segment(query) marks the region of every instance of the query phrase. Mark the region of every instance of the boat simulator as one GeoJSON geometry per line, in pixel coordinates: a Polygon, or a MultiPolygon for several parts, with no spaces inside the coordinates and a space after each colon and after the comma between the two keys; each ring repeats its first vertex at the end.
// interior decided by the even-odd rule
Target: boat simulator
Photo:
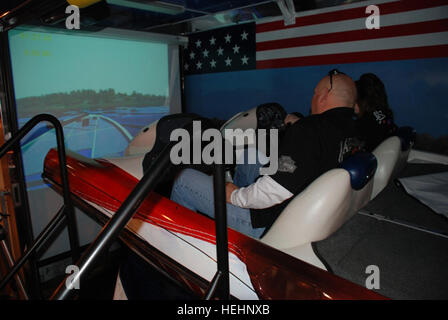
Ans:
{"type": "Polygon", "coordinates": [[[445,94],[448,89],[448,6],[447,1],[381,0],[326,1],[264,0],[225,1],[185,0],[142,1],[120,0],[10,0],[0,6],[0,105],[1,109],[0,156],[0,296],[6,300],[175,300],[263,301],[272,300],[442,300],[448,299],[448,139],[445,94]]]}

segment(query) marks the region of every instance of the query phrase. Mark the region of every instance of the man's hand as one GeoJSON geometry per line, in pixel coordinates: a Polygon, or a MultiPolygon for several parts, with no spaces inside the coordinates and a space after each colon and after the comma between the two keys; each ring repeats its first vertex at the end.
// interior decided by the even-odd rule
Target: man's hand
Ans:
{"type": "Polygon", "coordinates": [[[238,189],[238,187],[232,183],[231,182],[227,182],[226,185],[226,202],[231,204],[231,195],[233,191],[238,189]]]}
{"type": "Polygon", "coordinates": [[[299,120],[300,120],[300,118],[293,114],[288,114],[284,120],[284,122],[287,126],[287,124],[292,124],[299,120]]]}

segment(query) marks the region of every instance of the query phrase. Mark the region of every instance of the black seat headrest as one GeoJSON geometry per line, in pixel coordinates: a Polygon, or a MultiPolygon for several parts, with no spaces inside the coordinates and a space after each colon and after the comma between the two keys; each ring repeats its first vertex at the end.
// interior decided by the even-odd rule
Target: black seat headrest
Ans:
{"type": "Polygon", "coordinates": [[[256,111],[257,119],[257,129],[277,129],[281,130],[284,129],[284,120],[287,114],[283,107],[279,103],[271,102],[269,103],[265,103],[258,106],[256,111]]]}

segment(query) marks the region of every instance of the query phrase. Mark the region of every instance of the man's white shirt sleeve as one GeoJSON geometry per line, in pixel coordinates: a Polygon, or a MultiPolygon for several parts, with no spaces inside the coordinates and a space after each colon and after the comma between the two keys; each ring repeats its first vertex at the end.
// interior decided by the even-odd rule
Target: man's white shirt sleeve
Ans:
{"type": "Polygon", "coordinates": [[[233,191],[231,195],[231,203],[236,206],[244,208],[261,209],[271,207],[284,201],[294,196],[291,192],[278,183],[268,175],[266,175],[257,179],[257,181],[247,187],[240,188],[233,191]]]}

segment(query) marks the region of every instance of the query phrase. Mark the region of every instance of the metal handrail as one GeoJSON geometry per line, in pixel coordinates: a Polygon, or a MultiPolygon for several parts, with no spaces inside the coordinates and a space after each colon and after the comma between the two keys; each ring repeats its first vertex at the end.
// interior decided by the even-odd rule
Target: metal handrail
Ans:
{"type": "Polygon", "coordinates": [[[79,243],[73,208],[71,201],[66,162],[66,156],[63,132],[62,126],[57,118],[49,114],[38,114],[30,120],[12,137],[0,147],[0,158],[13,148],[38,124],[45,121],[49,122],[54,126],[56,133],[57,147],[63,194],[64,203],[57,214],[34,241],[30,247],[15,264],[14,266],[0,284],[0,290],[7,284],[23,265],[30,256],[44,243],[49,239],[62,223],[67,222],[70,245],[73,260],[76,261],[79,256],[79,243]]]}
{"type": "MultiPolygon", "coordinates": [[[[69,277],[72,284],[78,283],[83,275],[92,267],[98,258],[117,238],[122,229],[126,226],[149,192],[154,189],[168,166],[172,165],[170,158],[170,151],[175,142],[171,142],[162,151],[114,215],[104,227],[76,264],[79,270],[73,275],[67,275],[52,295],[50,300],[62,300],[70,298],[73,294],[73,286],[68,284],[69,277]]],[[[64,202],[63,206],[58,213],[36,239],[30,249],[21,258],[0,285],[0,289],[10,280],[34,251],[43,244],[62,223],[67,219],[69,227],[71,217],[66,213],[73,213],[71,202],[66,161],[63,133],[61,124],[54,116],[47,114],[40,114],[30,120],[10,139],[0,148],[0,158],[13,147],[33,128],[42,121],[48,121],[53,124],[56,130],[58,149],[58,154],[64,202]]],[[[205,298],[209,299],[215,295],[223,299],[229,299],[229,274],[227,228],[224,165],[215,163],[214,178],[214,186],[216,233],[217,263],[217,272],[211,283],[205,298]]],[[[70,244],[76,244],[71,250],[79,255],[79,244],[70,237],[70,244]]]]}
{"type": "Polygon", "coordinates": [[[229,265],[227,224],[226,203],[225,176],[225,168],[223,164],[215,164],[214,169],[214,195],[215,217],[216,240],[217,262],[217,270],[205,295],[205,300],[209,300],[215,297],[225,300],[230,300],[229,273],[229,265]]]}
{"type": "Polygon", "coordinates": [[[79,283],[82,276],[90,269],[101,254],[105,250],[116,240],[122,230],[132,217],[150,191],[154,189],[157,184],[169,165],[171,165],[170,152],[173,142],[166,146],[155,160],[150,166],[147,171],[128,196],[113,216],[102,229],[98,235],[85,252],[76,264],[79,270],[72,275],[67,275],[52,295],[50,300],[64,300],[70,298],[74,293],[73,286],[68,284],[70,279],[71,284],[79,283]]]}
{"type": "MultiPolygon", "coordinates": [[[[168,166],[172,165],[170,158],[170,152],[174,143],[170,142],[162,151],[158,156],[151,164],[144,175],[131,192],[113,216],[103,228],[96,238],[76,264],[78,268],[74,274],[66,276],[52,295],[50,300],[63,300],[71,298],[74,294],[74,284],[80,283],[81,277],[91,269],[98,258],[118,237],[150,191],[154,189],[168,166]]],[[[215,295],[216,290],[217,296],[223,299],[229,299],[229,276],[228,253],[225,190],[224,165],[215,165],[214,179],[215,201],[216,239],[217,251],[218,269],[216,275],[212,281],[206,297],[204,298],[209,299],[215,295]]]]}

